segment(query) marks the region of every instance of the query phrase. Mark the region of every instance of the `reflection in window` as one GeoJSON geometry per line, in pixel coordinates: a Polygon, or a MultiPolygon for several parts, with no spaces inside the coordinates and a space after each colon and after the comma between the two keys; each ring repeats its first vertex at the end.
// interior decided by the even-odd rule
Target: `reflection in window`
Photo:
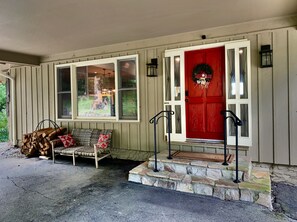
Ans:
{"type": "Polygon", "coordinates": [[[228,65],[227,67],[228,81],[228,85],[229,89],[228,96],[229,99],[235,99],[236,86],[235,79],[235,50],[233,49],[229,49],[227,52],[228,65]]]}
{"type": "MultiPolygon", "coordinates": [[[[233,136],[237,135],[235,133],[235,128],[234,123],[231,118],[228,119],[229,129],[229,136],[233,136]]],[[[235,115],[236,113],[236,105],[234,104],[229,104],[228,106],[228,110],[232,111],[235,115]]]]}
{"type": "Polygon", "coordinates": [[[58,85],[57,86],[58,108],[58,118],[64,118],[68,119],[72,117],[71,96],[71,82],[70,67],[66,67],[64,68],[58,68],[57,71],[58,76],[57,81],[58,85]]]}
{"type": "Polygon", "coordinates": [[[175,89],[174,87],[175,93],[175,100],[179,100],[181,99],[180,84],[180,56],[175,56],[174,59],[174,85],[175,89]]]}
{"type": "Polygon", "coordinates": [[[77,115],[80,117],[110,117],[115,116],[115,77],[114,66],[113,62],[108,64],[92,65],[89,66],[77,67],[77,115]]]}
{"type": "Polygon", "coordinates": [[[239,53],[240,77],[240,98],[248,98],[248,88],[247,71],[247,48],[245,47],[246,48],[241,48],[239,49],[239,53]]]}
{"type": "Polygon", "coordinates": [[[248,104],[241,104],[240,107],[241,115],[241,119],[243,123],[243,125],[241,127],[241,136],[244,137],[249,137],[249,127],[248,110],[248,104]]]}
{"type": "Polygon", "coordinates": [[[166,101],[170,101],[171,99],[171,68],[170,70],[171,64],[171,59],[170,57],[166,57],[165,60],[165,99],[166,101]]]}
{"type": "MultiPolygon", "coordinates": [[[[172,109],[171,105],[166,105],[165,108],[166,111],[172,111],[172,109]]],[[[167,134],[169,130],[168,129],[168,120],[166,117],[166,132],[167,134]]],[[[170,121],[171,125],[170,123],[171,126],[170,133],[172,133],[172,120],[173,120],[171,117],[171,123],[170,121]]]]}
{"type": "Polygon", "coordinates": [[[181,121],[181,105],[175,105],[175,116],[174,114],[175,118],[175,121],[176,133],[181,133],[181,126],[182,128],[181,124],[182,126],[181,121]]]}
{"type": "Polygon", "coordinates": [[[122,119],[136,120],[137,118],[137,89],[136,68],[136,63],[135,59],[130,59],[128,60],[122,60],[118,62],[119,69],[119,84],[118,88],[119,92],[119,118],[122,119]]]}

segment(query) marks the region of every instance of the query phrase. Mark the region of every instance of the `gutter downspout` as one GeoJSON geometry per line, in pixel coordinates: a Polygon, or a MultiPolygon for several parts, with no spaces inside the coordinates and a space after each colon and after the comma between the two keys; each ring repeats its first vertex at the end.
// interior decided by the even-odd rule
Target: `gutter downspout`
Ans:
{"type": "Polygon", "coordinates": [[[1,70],[0,75],[11,80],[11,99],[12,107],[11,114],[12,118],[11,122],[12,128],[12,142],[15,147],[19,144],[17,144],[16,133],[16,114],[15,107],[16,109],[15,96],[15,78],[14,78],[7,73],[3,73],[1,70]]]}

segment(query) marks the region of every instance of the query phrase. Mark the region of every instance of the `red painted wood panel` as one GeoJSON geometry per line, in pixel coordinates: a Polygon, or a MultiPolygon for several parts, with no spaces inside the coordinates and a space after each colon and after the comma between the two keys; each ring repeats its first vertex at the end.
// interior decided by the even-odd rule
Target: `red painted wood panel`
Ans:
{"type": "Polygon", "coordinates": [[[223,118],[220,114],[221,110],[225,109],[225,97],[224,80],[225,76],[224,57],[224,47],[215,48],[202,50],[198,50],[185,52],[185,78],[186,100],[186,131],[187,138],[208,139],[216,139],[220,140],[223,139],[223,118]],[[192,73],[194,68],[200,63],[207,63],[213,70],[213,77],[209,84],[208,88],[203,88],[192,80],[192,73]]]}

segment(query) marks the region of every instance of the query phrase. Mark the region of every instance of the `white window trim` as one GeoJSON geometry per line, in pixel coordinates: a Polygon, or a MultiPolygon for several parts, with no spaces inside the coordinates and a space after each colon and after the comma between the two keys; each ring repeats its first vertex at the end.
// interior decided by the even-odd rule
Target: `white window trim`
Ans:
{"type": "MultiPolygon", "coordinates": [[[[235,49],[235,75],[236,83],[235,81],[236,86],[235,99],[229,99],[228,97],[229,87],[228,82],[229,80],[227,75],[225,75],[226,98],[226,110],[230,103],[236,106],[236,114],[240,119],[240,108],[239,108],[241,104],[248,104],[248,111],[249,137],[241,137],[241,127],[238,127],[238,144],[242,146],[252,146],[252,122],[251,87],[251,72],[250,45],[250,41],[245,42],[235,43],[230,43],[225,45],[225,58],[227,58],[227,53],[228,49],[235,49]],[[247,99],[240,99],[240,82],[239,59],[237,55],[239,54],[239,48],[243,47],[247,47],[247,74],[248,94],[247,99]]],[[[227,141],[228,145],[235,145],[236,141],[235,136],[228,136],[229,128],[229,124],[227,124],[227,141]]],[[[225,59],[225,69],[227,73],[228,61],[229,60],[225,59]]]]}
{"type": "MultiPolygon", "coordinates": [[[[184,59],[184,55],[185,51],[189,51],[222,47],[222,46],[226,48],[227,45],[234,44],[241,44],[247,42],[250,44],[248,39],[242,39],[238,40],[232,41],[213,43],[209,44],[178,48],[174,49],[166,50],[165,53],[165,57],[170,57],[174,58],[174,56],[181,56],[181,103],[182,111],[185,110],[185,94],[184,59]]],[[[248,67],[249,95],[248,94],[249,106],[249,135],[250,135],[248,139],[244,138],[240,138],[240,145],[251,146],[252,144],[252,124],[251,101],[251,85],[250,62],[250,50],[247,55],[248,57],[248,67]]],[[[171,134],[171,140],[179,142],[186,142],[187,138],[186,137],[186,116],[182,112],[181,116],[181,120],[183,125],[182,128],[182,133],[178,135],[171,134]]],[[[164,109],[166,105],[174,105],[173,101],[169,104],[165,99],[165,74],[163,80],[164,90],[163,94],[164,102],[164,109]]],[[[229,138],[231,139],[227,140],[228,144],[233,144],[233,138],[229,138]]],[[[175,74],[171,75],[171,82],[175,74]]],[[[171,84],[171,91],[172,89],[173,84],[171,84]]],[[[165,69],[164,67],[163,73],[165,73],[165,69]]],[[[164,131],[165,136],[167,131],[164,131]]],[[[226,87],[226,93],[228,92],[226,87]]],[[[225,98],[227,99],[227,93],[225,98]]],[[[173,127],[172,125],[172,129],[174,129],[173,127]]],[[[227,100],[226,104],[227,106],[227,100]]]]}
{"type": "Polygon", "coordinates": [[[134,54],[132,55],[122,56],[109,58],[78,62],[55,65],[55,94],[56,98],[55,103],[56,108],[55,111],[56,120],[59,121],[76,122],[74,121],[85,122],[95,121],[98,122],[131,122],[140,123],[140,108],[139,75],[139,54],[134,54]],[[77,116],[77,84],[75,76],[76,76],[76,68],[78,67],[94,65],[106,64],[107,63],[113,63],[115,68],[115,86],[116,90],[115,99],[115,107],[116,117],[81,117],[77,116]],[[118,81],[118,61],[126,59],[135,59],[136,67],[136,80],[137,102],[137,120],[129,120],[119,119],[119,104],[118,81]],[[59,68],[67,68],[68,66],[70,69],[71,93],[71,97],[72,119],[60,118],[58,116],[58,105],[57,82],[58,84],[57,75],[58,75],[57,70],[59,68]]]}

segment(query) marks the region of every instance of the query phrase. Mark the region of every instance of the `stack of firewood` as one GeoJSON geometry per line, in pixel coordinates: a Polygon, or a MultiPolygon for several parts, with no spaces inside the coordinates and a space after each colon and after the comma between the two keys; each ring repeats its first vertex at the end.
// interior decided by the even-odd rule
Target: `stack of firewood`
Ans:
{"type": "Polygon", "coordinates": [[[51,156],[51,142],[55,142],[54,143],[55,146],[62,145],[62,141],[58,140],[58,136],[64,134],[67,129],[62,127],[57,129],[51,128],[46,128],[34,131],[33,133],[24,134],[23,137],[23,142],[21,148],[21,152],[27,156],[27,157],[42,156],[51,156]]]}

